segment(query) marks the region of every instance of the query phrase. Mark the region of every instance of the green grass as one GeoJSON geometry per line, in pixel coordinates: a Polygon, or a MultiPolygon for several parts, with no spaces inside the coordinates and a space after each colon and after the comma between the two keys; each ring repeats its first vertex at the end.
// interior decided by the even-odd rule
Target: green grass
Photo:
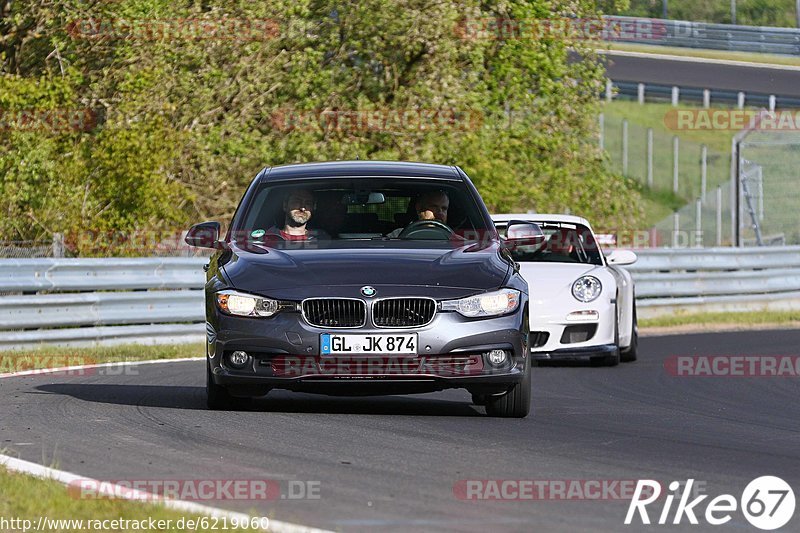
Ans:
{"type": "MultiPolygon", "coordinates": [[[[41,516],[52,519],[95,520],[117,519],[138,520],[149,519],[171,521],[171,527],[157,530],[178,532],[187,531],[186,527],[178,528],[178,521],[182,518],[200,520],[202,516],[170,510],[160,505],[116,499],[79,499],[69,494],[67,487],[56,481],[40,479],[0,468],[0,492],[3,496],[0,500],[0,517],[8,520],[14,518],[31,520],[33,524],[31,530],[36,527],[37,522],[41,516]]],[[[206,523],[198,522],[202,526],[196,530],[206,532],[215,531],[223,531],[221,518],[217,522],[214,530],[215,518],[205,517],[206,523]]],[[[86,523],[82,528],[70,527],[49,527],[44,531],[55,532],[89,531],[86,523]]],[[[21,531],[22,528],[4,528],[3,531],[21,531]]],[[[229,529],[226,531],[256,531],[252,529],[229,529]]],[[[106,529],[120,531],[133,531],[135,528],[121,529],[106,529]]],[[[146,526],[142,531],[153,531],[146,526]]],[[[231,527],[230,520],[227,527],[231,527]]],[[[101,528],[90,528],[96,530],[101,528]]]]}
{"type": "Polygon", "coordinates": [[[159,359],[171,359],[191,357],[202,357],[205,353],[203,344],[181,344],[177,345],[127,345],[104,347],[55,347],[51,346],[28,350],[0,351],[0,373],[66,366],[71,366],[112,362],[126,362],[159,359]]]}
{"type": "Polygon", "coordinates": [[[794,56],[718,50],[699,49],[628,43],[611,43],[608,49],[613,50],[692,57],[712,59],[739,61],[776,65],[795,66],[800,66],[800,59],[794,56]]]}
{"type": "Polygon", "coordinates": [[[789,324],[800,321],[800,311],[752,311],[754,312],[712,313],[678,314],[667,317],[661,317],[649,319],[639,319],[639,325],[643,328],[666,327],[689,325],[744,325],[789,324]]]}

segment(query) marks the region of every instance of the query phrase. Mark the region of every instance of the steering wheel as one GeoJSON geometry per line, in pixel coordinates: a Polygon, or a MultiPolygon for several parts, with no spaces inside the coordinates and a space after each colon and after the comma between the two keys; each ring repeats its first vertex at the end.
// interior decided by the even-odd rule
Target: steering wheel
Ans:
{"type": "Polygon", "coordinates": [[[449,240],[455,231],[445,224],[437,220],[418,220],[409,224],[397,237],[401,239],[409,238],[426,239],[434,239],[449,240]]]}

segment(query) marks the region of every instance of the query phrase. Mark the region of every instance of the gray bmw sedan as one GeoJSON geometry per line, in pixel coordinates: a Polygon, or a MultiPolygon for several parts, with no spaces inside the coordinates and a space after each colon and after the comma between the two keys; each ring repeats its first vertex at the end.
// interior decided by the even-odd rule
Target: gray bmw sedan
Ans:
{"type": "Polygon", "coordinates": [[[266,167],[253,179],[224,234],[218,221],[193,225],[186,237],[187,244],[216,249],[207,267],[206,299],[207,359],[207,403],[211,409],[231,409],[274,388],[337,395],[374,395],[419,393],[461,387],[491,416],[526,417],[530,410],[531,384],[528,345],[528,288],[509,252],[514,247],[544,238],[536,224],[510,221],[506,239],[500,239],[482,199],[464,171],[455,166],[397,162],[348,161],[266,167]]]}

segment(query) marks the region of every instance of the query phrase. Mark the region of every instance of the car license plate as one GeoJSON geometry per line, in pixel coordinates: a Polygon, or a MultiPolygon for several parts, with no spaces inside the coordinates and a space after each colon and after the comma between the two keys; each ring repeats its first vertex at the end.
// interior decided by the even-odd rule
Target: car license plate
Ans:
{"type": "Polygon", "coordinates": [[[349,334],[321,334],[321,355],[338,354],[417,354],[417,333],[412,334],[383,334],[371,335],[349,334]]]}

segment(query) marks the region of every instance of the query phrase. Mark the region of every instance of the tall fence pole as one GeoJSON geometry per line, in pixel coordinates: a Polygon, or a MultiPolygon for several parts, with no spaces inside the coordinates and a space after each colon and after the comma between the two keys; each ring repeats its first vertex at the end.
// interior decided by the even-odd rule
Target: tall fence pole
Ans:
{"type": "Polygon", "coordinates": [[[605,120],[604,113],[599,113],[599,147],[601,151],[604,150],[605,120]]]}
{"type": "Polygon", "coordinates": [[[679,140],[678,136],[673,136],[673,193],[677,195],[679,188],[679,140]]]}
{"type": "Polygon", "coordinates": [[[701,149],[701,188],[700,195],[701,199],[705,202],[706,195],[707,189],[707,146],[702,144],[701,149]]]}
{"type": "Polygon", "coordinates": [[[672,89],[671,99],[671,103],[673,107],[677,107],[679,104],[679,97],[680,91],[678,86],[673,86],[672,89]]]}
{"type": "Polygon", "coordinates": [[[653,128],[648,128],[647,131],[647,185],[652,190],[654,181],[653,178],[653,149],[654,145],[653,136],[653,128]]]}
{"type": "Polygon", "coordinates": [[[680,216],[678,211],[673,212],[673,222],[672,243],[672,247],[677,249],[678,245],[680,227],[680,216]]]}
{"type": "Polygon", "coordinates": [[[608,79],[606,80],[605,97],[605,98],[607,102],[612,102],[613,84],[612,80],[608,79]]]}
{"type": "Polygon", "coordinates": [[[637,99],[639,104],[642,105],[645,103],[645,84],[643,83],[638,83],[637,88],[637,99]]]}
{"type": "Polygon", "coordinates": [[[695,218],[696,216],[695,225],[695,247],[703,247],[702,215],[702,200],[699,196],[695,202],[695,218]]]}
{"type": "Polygon", "coordinates": [[[738,92],[737,97],[737,105],[738,109],[743,109],[745,104],[745,92],[738,92]]]}
{"type": "Polygon", "coordinates": [[[623,175],[628,175],[628,120],[623,118],[622,125],[622,171],[623,175]]]}
{"type": "Polygon", "coordinates": [[[722,187],[718,185],[716,192],[716,245],[721,247],[722,241],[722,187]]]}

